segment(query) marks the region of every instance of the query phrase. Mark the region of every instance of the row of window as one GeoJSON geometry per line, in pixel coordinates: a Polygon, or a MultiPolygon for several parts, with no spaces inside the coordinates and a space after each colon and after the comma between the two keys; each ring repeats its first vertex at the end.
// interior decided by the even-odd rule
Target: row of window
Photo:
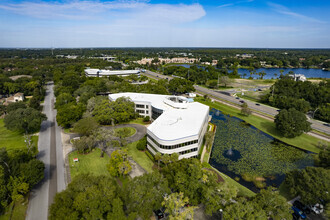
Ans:
{"type": "MultiPolygon", "coordinates": [[[[179,152],[177,152],[181,155],[186,154],[197,151],[198,149],[199,148],[194,148],[192,149],[187,150],[179,152]]],[[[148,142],[147,141],[148,146],[152,148],[154,151],[154,152],[158,152],[152,145],[152,143],[148,142]]]]}
{"type": "Polygon", "coordinates": [[[147,138],[148,138],[154,142],[159,148],[166,149],[175,149],[177,148],[186,146],[198,143],[198,140],[195,140],[182,143],[174,145],[162,145],[160,144],[156,141],[149,135],[147,133],[147,138]]]}
{"type": "Polygon", "coordinates": [[[197,151],[198,149],[199,148],[195,148],[191,149],[179,152],[180,155],[186,154],[197,151]]]}
{"type": "Polygon", "coordinates": [[[148,110],[144,111],[146,110],[142,110],[136,109],[136,112],[139,113],[145,114],[149,114],[149,111],[148,110]]]}
{"type": "Polygon", "coordinates": [[[136,104],[136,108],[144,108],[148,109],[150,107],[148,105],[136,104]]]}

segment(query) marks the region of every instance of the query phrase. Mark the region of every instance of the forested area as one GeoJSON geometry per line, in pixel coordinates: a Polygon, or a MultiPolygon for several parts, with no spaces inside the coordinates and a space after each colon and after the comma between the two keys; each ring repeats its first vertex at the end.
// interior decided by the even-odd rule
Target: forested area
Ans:
{"type": "Polygon", "coordinates": [[[263,102],[282,109],[288,109],[293,108],[301,112],[306,113],[309,111],[312,111],[312,116],[323,121],[330,122],[330,81],[329,79],[321,81],[320,83],[313,83],[309,81],[301,82],[303,81],[295,81],[289,77],[281,77],[270,89],[270,93],[263,97],[262,100],[263,102]]]}
{"type": "Polygon", "coordinates": [[[218,60],[218,67],[222,68],[226,67],[228,68],[237,62],[237,64],[246,68],[260,68],[261,66],[260,61],[265,61],[267,65],[270,65],[274,67],[284,67],[323,68],[330,69],[330,51],[326,49],[274,49],[222,48],[109,48],[63,49],[58,48],[54,49],[0,49],[0,57],[5,58],[32,58],[36,59],[41,58],[53,58],[57,56],[75,55],[81,58],[97,57],[105,55],[111,55],[116,56],[118,60],[128,64],[131,61],[139,60],[145,57],[156,58],[170,58],[186,56],[193,58],[200,58],[202,62],[212,62],[212,60],[218,60]],[[242,55],[247,53],[253,56],[244,58],[236,55],[242,55]]]}
{"type": "Polygon", "coordinates": [[[69,185],[68,189],[56,195],[54,204],[50,207],[50,219],[78,219],[82,218],[93,219],[135,219],[139,217],[143,219],[149,219],[154,210],[164,207],[170,218],[175,219],[182,219],[191,218],[195,207],[202,203],[205,207],[205,212],[210,215],[219,213],[221,207],[224,211],[224,216],[228,218],[235,216],[235,219],[248,219],[260,216],[267,218],[272,218],[279,219],[291,217],[290,207],[286,200],[276,192],[271,189],[263,190],[253,198],[246,198],[237,194],[237,189],[229,186],[224,182],[220,181],[214,171],[203,168],[198,159],[183,159],[179,161],[170,163],[165,166],[161,170],[132,179],[127,179],[123,182],[117,180],[109,176],[102,176],[82,175],[78,177],[69,185]],[[271,197],[271,202],[267,199],[271,197]]]}

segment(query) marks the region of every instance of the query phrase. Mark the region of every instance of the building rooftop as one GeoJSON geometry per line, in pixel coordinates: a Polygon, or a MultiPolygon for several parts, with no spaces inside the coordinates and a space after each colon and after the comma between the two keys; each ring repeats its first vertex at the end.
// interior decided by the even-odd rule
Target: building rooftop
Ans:
{"type": "Polygon", "coordinates": [[[114,100],[120,97],[128,97],[134,102],[142,102],[150,104],[154,108],[163,110],[163,114],[158,117],[147,129],[157,136],[158,139],[165,140],[167,141],[181,139],[193,136],[199,134],[200,130],[205,122],[205,118],[209,111],[209,107],[203,104],[196,102],[191,102],[191,99],[186,98],[181,96],[161,95],[155,94],[133,93],[120,93],[108,95],[110,99],[114,100]]]}
{"type": "Polygon", "coordinates": [[[110,70],[92,69],[85,69],[85,72],[87,76],[97,76],[98,73],[100,77],[105,76],[118,75],[122,75],[139,74],[140,72],[140,70],[110,70]]]}

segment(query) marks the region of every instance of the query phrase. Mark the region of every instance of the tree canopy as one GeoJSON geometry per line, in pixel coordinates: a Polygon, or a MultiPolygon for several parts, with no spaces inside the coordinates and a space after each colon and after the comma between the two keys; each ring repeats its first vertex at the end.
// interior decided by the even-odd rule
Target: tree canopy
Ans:
{"type": "Polygon", "coordinates": [[[300,135],[304,132],[307,132],[311,130],[310,124],[307,120],[305,114],[294,109],[290,109],[288,110],[284,109],[280,111],[280,113],[275,116],[275,122],[277,130],[281,132],[284,137],[287,137],[292,138],[300,135]]]}
{"type": "Polygon", "coordinates": [[[9,130],[13,130],[21,132],[31,133],[39,131],[40,127],[42,121],[47,119],[47,117],[43,114],[37,110],[29,107],[25,109],[21,108],[18,109],[11,112],[5,116],[4,121],[5,125],[9,130]]]}

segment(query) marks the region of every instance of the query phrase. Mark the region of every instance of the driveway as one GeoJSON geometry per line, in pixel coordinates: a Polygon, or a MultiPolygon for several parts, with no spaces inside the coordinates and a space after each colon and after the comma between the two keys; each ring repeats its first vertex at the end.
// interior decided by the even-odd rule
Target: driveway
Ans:
{"type": "Polygon", "coordinates": [[[104,126],[103,128],[111,130],[119,128],[130,127],[132,127],[136,129],[136,133],[130,137],[127,137],[126,139],[127,143],[130,143],[135,142],[143,138],[146,134],[146,127],[144,125],[134,124],[120,124],[122,125],[110,126],[104,126]]]}

